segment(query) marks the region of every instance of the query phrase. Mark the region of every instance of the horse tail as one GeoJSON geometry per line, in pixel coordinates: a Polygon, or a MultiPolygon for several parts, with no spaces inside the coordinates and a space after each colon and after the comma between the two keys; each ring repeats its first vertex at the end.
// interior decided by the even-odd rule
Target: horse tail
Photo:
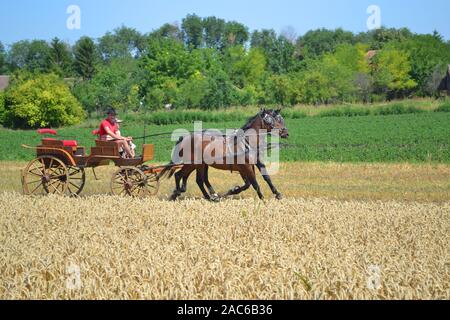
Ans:
{"type": "MultiPolygon", "coordinates": [[[[178,168],[173,168],[177,166],[172,160],[170,163],[166,165],[164,169],[158,174],[157,178],[158,180],[161,179],[165,178],[170,179],[175,173],[177,169],[178,168]]],[[[175,146],[175,147],[179,145],[184,139],[186,137],[180,137],[178,141],[175,146]]]]}
{"type": "Polygon", "coordinates": [[[177,169],[175,168],[173,168],[177,165],[172,162],[171,162],[167,165],[166,165],[164,169],[158,174],[157,179],[159,180],[165,178],[169,179],[173,176],[177,169]]]}

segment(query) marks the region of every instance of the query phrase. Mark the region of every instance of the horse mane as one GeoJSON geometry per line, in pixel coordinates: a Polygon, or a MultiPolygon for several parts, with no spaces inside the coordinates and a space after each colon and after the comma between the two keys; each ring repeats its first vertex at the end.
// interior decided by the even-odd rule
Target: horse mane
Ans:
{"type": "Polygon", "coordinates": [[[240,129],[244,131],[245,131],[250,129],[253,123],[256,119],[261,113],[259,112],[258,114],[249,119],[245,125],[240,129]]]}

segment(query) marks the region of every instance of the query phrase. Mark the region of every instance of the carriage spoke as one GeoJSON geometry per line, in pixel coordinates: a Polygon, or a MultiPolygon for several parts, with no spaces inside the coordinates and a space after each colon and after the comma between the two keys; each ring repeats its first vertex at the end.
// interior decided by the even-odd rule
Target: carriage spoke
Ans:
{"type": "Polygon", "coordinates": [[[43,175],[43,171],[42,168],[36,167],[37,168],[30,169],[28,172],[34,175],[41,176],[43,175]],[[36,171],[34,170],[38,170],[39,172],[39,174],[34,172],[36,171]]]}
{"type": "Polygon", "coordinates": [[[71,181],[69,181],[69,184],[73,186],[78,189],[80,187],[71,181]]]}
{"type": "Polygon", "coordinates": [[[40,182],[42,183],[42,179],[38,179],[40,180],[27,181],[26,183],[27,185],[35,183],[40,182]]]}
{"type": "Polygon", "coordinates": [[[33,192],[32,190],[30,194],[34,194],[34,193],[39,187],[43,185],[43,184],[41,181],[35,188],[34,190],[33,188],[33,192]]]}
{"type": "MultiPolygon", "coordinates": [[[[73,171],[69,173],[69,177],[70,175],[71,177],[76,175],[81,172],[81,169],[72,169],[73,171]]],[[[71,178],[74,179],[76,178],[71,178]]],[[[82,178],[77,178],[80,179],[82,178]]]]}
{"type": "Polygon", "coordinates": [[[57,191],[56,190],[56,187],[52,184],[47,184],[46,187],[47,190],[45,190],[49,193],[53,194],[55,192],[51,192],[50,187],[54,189],[53,190],[57,191]]]}

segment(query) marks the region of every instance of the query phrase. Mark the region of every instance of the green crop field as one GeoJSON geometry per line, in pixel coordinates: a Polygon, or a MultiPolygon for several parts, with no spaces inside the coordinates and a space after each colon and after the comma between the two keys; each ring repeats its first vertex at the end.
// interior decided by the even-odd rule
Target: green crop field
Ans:
{"type": "MultiPolygon", "coordinates": [[[[322,161],[345,162],[427,162],[450,163],[450,112],[428,112],[422,113],[395,115],[378,115],[347,117],[308,117],[300,119],[287,119],[287,126],[290,132],[290,137],[285,142],[291,146],[281,149],[281,161],[322,161]]],[[[20,144],[37,145],[41,139],[35,131],[9,130],[1,128],[0,133],[0,160],[30,160],[33,156],[32,151],[21,149],[20,144]]],[[[73,138],[78,140],[80,144],[89,147],[94,145],[95,137],[90,133],[95,127],[94,121],[89,121],[80,126],[60,129],[58,133],[68,139],[73,138]]],[[[150,138],[146,143],[155,143],[156,156],[155,161],[160,162],[165,162],[169,160],[174,142],[170,141],[170,137],[150,138]]],[[[179,128],[190,130],[194,129],[192,124],[150,125],[146,128],[148,134],[171,132],[179,128]]],[[[128,121],[122,125],[122,133],[138,137],[143,135],[143,128],[142,123],[128,121]]],[[[232,128],[237,128],[243,125],[245,118],[241,121],[209,123],[203,123],[203,128],[215,128],[219,129],[232,128]]],[[[138,148],[142,144],[143,140],[137,140],[138,148]]]]}

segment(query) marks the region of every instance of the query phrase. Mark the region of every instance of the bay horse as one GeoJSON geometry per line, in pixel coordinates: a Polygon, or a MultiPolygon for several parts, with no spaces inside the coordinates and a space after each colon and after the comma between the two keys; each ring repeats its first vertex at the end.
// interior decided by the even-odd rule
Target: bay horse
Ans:
{"type": "Polygon", "coordinates": [[[205,198],[217,202],[220,198],[210,183],[208,177],[208,170],[210,166],[217,169],[240,173],[244,182],[244,186],[237,186],[226,193],[222,197],[240,194],[253,186],[260,199],[264,199],[256,179],[255,166],[259,169],[269,187],[278,200],[282,199],[282,195],[273,184],[264,164],[260,157],[260,150],[256,150],[266,135],[276,130],[280,138],[287,138],[289,134],[279,110],[263,110],[253,117],[235,134],[231,136],[212,134],[208,131],[193,134],[180,138],[175,147],[174,153],[183,159],[181,169],[175,172],[171,167],[181,161],[172,161],[168,167],[161,172],[158,178],[175,176],[175,183],[176,187],[170,199],[175,200],[187,190],[187,180],[195,170],[197,174],[196,181],[205,198]],[[202,154],[200,161],[195,161],[198,153],[202,154]],[[210,151],[209,158],[203,157],[210,151]],[[250,138],[254,143],[249,143],[250,138]],[[209,194],[205,188],[206,184],[209,194]]]}

